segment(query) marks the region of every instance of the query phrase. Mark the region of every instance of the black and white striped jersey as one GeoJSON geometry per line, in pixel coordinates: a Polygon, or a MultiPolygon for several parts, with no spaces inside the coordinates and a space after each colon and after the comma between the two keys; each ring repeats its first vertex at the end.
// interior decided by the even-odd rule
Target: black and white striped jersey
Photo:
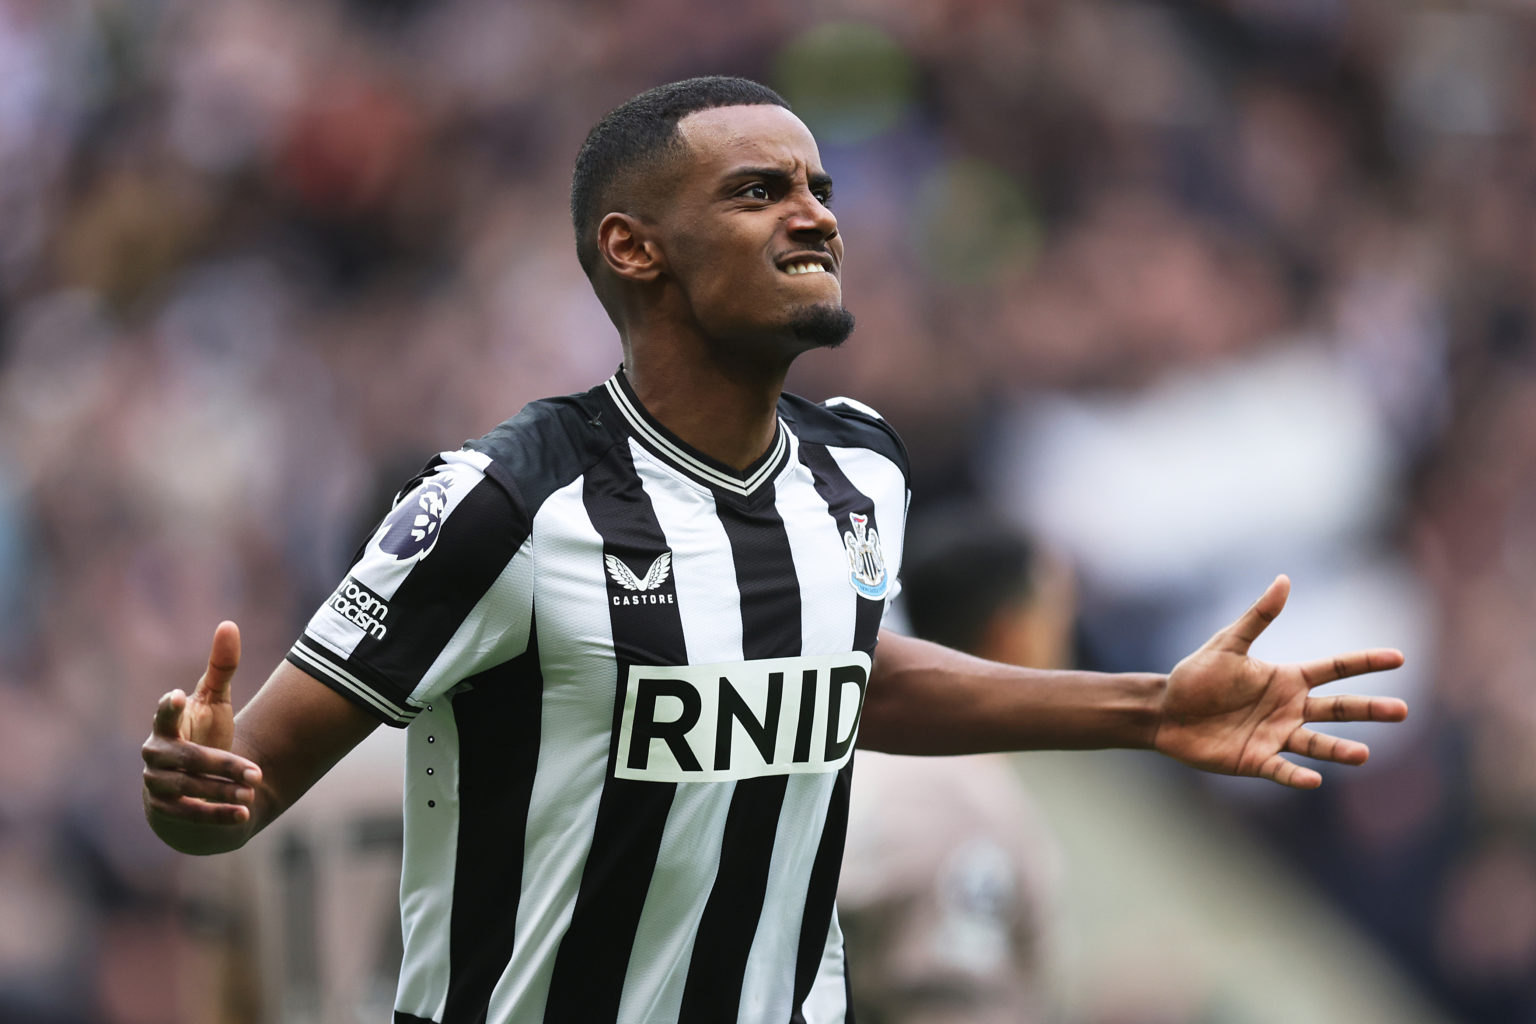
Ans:
{"type": "Polygon", "coordinates": [[[621,372],[588,393],[534,403],[484,437],[434,459],[408,487],[289,654],[290,661],[394,726],[409,725],[401,902],[405,950],[396,1003],[396,1022],[754,1022],[820,1024],[845,1020],[847,995],[834,899],[845,831],[851,757],[880,621],[897,583],[908,494],[906,455],[894,432],[867,408],[840,399],[821,405],[784,395],[774,444],[756,464],[739,472],[694,451],[645,413],[621,372]]]}

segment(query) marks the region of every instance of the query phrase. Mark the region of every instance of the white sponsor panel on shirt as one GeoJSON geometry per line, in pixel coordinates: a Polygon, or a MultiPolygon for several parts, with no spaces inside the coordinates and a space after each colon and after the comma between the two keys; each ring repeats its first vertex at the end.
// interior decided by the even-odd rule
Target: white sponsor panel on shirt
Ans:
{"type": "Polygon", "coordinates": [[[861,651],[687,666],[631,666],[628,673],[615,774],[619,778],[672,783],[736,780],[770,775],[831,772],[845,765],[852,753],[869,677],[871,659],[861,651]]]}

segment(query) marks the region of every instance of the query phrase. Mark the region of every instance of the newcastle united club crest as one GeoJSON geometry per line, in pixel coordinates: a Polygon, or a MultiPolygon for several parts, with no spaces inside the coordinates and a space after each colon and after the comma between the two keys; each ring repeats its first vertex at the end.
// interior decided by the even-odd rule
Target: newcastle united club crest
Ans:
{"type": "Polygon", "coordinates": [[[889,581],[877,531],[869,528],[869,516],[850,513],[852,530],[844,533],[843,537],[849,569],[849,582],[861,596],[875,600],[885,598],[889,588],[889,581]]]}

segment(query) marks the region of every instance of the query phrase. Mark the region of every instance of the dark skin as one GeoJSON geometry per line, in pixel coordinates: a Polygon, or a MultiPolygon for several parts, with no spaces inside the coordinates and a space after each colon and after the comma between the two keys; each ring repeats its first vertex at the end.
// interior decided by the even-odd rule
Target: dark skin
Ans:
{"type": "MultiPolygon", "coordinates": [[[[628,376],[645,408],[683,440],[727,465],[746,468],[771,445],[784,378],[795,357],[815,344],[793,327],[811,307],[840,307],[843,243],[829,205],[831,187],[810,132],[792,113],[776,106],[743,106],[696,112],[678,123],[688,152],[653,201],[607,214],[599,223],[596,290],[620,331],[628,376]],[[788,273],[813,262],[822,272],[788,273]]],[[[1322,721],[1402,721],[1407,705],[1395,699],[1343,695],[1313,696],[1314,687],[1343,678],[1398,667],[1403,655],[1392,649],[1364,650],[1303,664],[1272,664],[1249,657],[1249,646],[1285,605],[1290,582],[1282,575],[1245,614],[1164,675],[1044,671],[1006,666],[882,630],[860,728],[859,746],[898,753],[951,754],[1005,750],[1122,747],[1152,749],[1208,772],[1260,776],[1297,789],[1320,786],[1322,775],[1287,754],[1354,766],[1367,760],[1366,745],[1317,733],[1307,724],[1322,721]]],[[[239,715],[234,715],[230,684],[239,662],[239,629],[227,621],[216,629],[207,670],[190,695],[176,689],[162,697],[143,751],[145,816],[164,842],[188,853],[234,850],[284,810],[377,725],[376,719],[293,665],[282,662],[239,715]]]]}
{"type": "Polygon", "coordinates": [[[792,361],[811,345],[786,327],[808,305],[840,306],[843,241],[829,204],[832,188],[809,130],[785,109],[770,105],[701,110],[678,123],[690,156],[669,173],[662,199],[646,204],[645,213],[609,212],[598,226],[599,271],[596,286],[619,327],[630,382],[647,410],[697,449],[739,469],[749,465],[767,449],[774,435],[778,398],[792,361]],[[797,262],[814,261],[826,272],[791,275],[784,268],[797,262]]]}

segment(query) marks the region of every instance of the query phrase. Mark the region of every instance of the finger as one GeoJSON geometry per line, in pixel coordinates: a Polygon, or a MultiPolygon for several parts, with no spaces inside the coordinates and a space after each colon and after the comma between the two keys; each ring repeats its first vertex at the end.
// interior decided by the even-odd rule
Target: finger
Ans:
{"type": "Polygon", "coordinates": [[[194,775],[146,766],[143,772],[144,786],[150,793],[168,799],[186,796],[209,802],[250,805],[255,801],[255,789],[242,784],[212,777],[194,775]]]}
{"type": "Polygon", "coordinates": [[[1351,765],[1361,765],[1369,758],[1369,749],[1366,744],[1325,734],[1302,728],[1295,731],[1288,740],[1285,748],[1286,752],[1300,755],[1319,760],[1351,765]]]}
{"type": "Polygon", "coordinates": [[[1404,654],[1396,649],[1381,648],[1353,652],[1301,664],[1300,670],[1309,687],[1315,687],[1344,678],[1372,672],[1391,670],[1400,667],[1404,662],[1404,654]]]}
{"type": "Polygon", "coordinates": [[[234,622],[226,620],[216,628],[212,643],[208,664],[194,691],[194,698],[207,703],[230,703],[230,682],[239,664],[241,649],[239,629],[234,622]]]}
{"type": "Polygon", "coordinates": [[[1246,656],[1252,643],[1283,610],[1290,590],[1290,581],[1283,573],[1275,579],[1257,601],[1239,618],[1213,638],[1212,643],[1218,649],[1246,656]]]}
{"type": "Polygon", "coordinates": [[[1315,789],[1322,784],[1322,776],[1313,769],[1302,767],[1276,754],[1263,764],[1259,772],[1259,776],[1287,787],[1301,789],[1315,789]]]}
{"type": "Polygon", "coordinates": [[[193,775],[207,776],[254,785],[260,781],[262,772],[254,762],[226,751],[156,735],[144,744],[141,753],[147,767],[193,775]]]}
{"type": "Polygon", "coordinates": [[[1303,717],[1306,722],[1334,721],[1339,722],[1400,722],[1407,718],[1408,710],[1407,703],[1395,698],[1374,697],[1351,695],[1334,695],[1325,697],[1308,697],[1305,703],[1303,717]]]}
{"type": "Polygon", "coordinates": [[[163,695],[158,704],[152,727],[152,734],[173,739],[179,737],[179,721],[186,704],[186,695],[182,690],[176,689],[163,695]]]}
{"type": "Polygon", "coordinates": [[[211,803],[188,797],[166,798],[151,794],[146,798],[151,811],[158,816],[179,821],[200,824],[233,825],[243,824],[250,819],[250,808],[237,804],[211,803]]]}

